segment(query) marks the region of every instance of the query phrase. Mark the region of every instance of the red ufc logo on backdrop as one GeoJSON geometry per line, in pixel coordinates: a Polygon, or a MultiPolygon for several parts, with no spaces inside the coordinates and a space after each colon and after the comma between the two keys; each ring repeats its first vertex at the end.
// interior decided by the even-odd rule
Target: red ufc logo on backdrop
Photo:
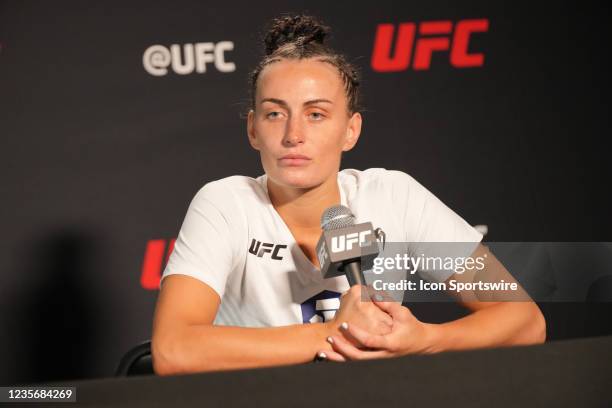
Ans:
{"type": "Polygon", "coordinates": [[[162,269],[168,261],[169,257],[173,250],[176,239],[171,239],[167,246],[167,240],[161,239],[154,240],[149,240],[146,247],[142,269],[140,282],[142,287],[148,290],[156,290],[159,288],[159,284],[161,277],[162,269]]]}
{"type": "Polygon", "coordinates": [[[468,53],[468,48],[471,35],[478,32],[487,32],[489,27],[489,19],[466,19],[456,23],[453,31],[453,23],[447,20],[422,22],[418,24],[418,39],[417,35],[417,23],[400,23],[396,30],[395,24],[378,24],[374,44],[371,65],[375,72],[394,72],[408,70],[412,61],[412,70],[429,70],[433,52],[450,51],[450,64],[455,68],[478,67],[484,64],[484,55],[480,53],[468,53]],[[392,45],[395,33],[395,49],[392,53],[392,45]],[[413,49],[414,44],[414,58],[411,58],[413,49]],[[451,47],[451,31],[453,40],[451,47]]]}

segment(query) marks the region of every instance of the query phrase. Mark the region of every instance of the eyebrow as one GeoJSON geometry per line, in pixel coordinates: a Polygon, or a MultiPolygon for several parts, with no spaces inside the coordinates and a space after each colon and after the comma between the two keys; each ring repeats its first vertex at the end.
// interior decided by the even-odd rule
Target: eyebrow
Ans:
{"type": "MultiPolygon", "coordinates": [[[[260,103],[262,104],[265,102],[270,102],[275,103],[284,107],[288,107],[288,106],[287,102],[281,99],[275,98],[263,98],[260,103]]],[[[306,106],[318,103],[327,103],[332,104],[334,103],[330,100],[322,98],[317,98],[319,99],[315,99],[307,101],[303,103],[303,106],[306,106]]]]}

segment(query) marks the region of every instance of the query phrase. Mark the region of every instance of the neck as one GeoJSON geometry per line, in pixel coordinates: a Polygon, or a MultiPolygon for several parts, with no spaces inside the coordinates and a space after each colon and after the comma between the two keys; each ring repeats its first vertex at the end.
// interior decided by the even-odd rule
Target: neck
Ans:
{"type": "Polygon", "coordinates": [[[337,176],[330,178],[318,186],[306,189],[300,188],[292,188],[276,184],[269,177],[267,181],[268,192],[272,203],[279,214],[288,225],[296,228],[307,229],[320,229],[320,219],[323,211],[329,207],[340,204],[340,193],[337,181],[337,176]]]}

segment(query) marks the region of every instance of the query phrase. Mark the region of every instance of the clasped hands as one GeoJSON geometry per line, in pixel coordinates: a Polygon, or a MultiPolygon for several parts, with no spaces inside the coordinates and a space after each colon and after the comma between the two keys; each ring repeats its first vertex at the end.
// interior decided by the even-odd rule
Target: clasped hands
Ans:
{"type": "Polygon", "coordinates": [[[370,287],[355,285],[340,297],[340,307],[332,320],[324,323],[329,334],[326,339],[329,344],[325,349],[319,350],[318,355],[320,359],[339,362],[350,360],[359,360],[391,357],[415,353],[429,353],[434,352],[434,339],[435,325],[420,322],[409,309],[394,301],[387,295],[370,287]]]}

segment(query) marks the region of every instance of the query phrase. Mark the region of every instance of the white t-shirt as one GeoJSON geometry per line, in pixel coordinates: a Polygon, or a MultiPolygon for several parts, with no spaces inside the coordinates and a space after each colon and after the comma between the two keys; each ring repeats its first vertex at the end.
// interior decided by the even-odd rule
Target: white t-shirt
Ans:
{"type": "MultiPolygon", "coordinates": [[[[267,190],[267,175],[257,177],[233,176],[208,183],[197,192],[190,205],[162,278],[174,274],[188,275],[205,283],[217,292],[222,300],[214,324],[251,327],[280,326],[330,320],[339,306],[339,296],[350,287],[345,276],[324,280],[320,272],[306,256],[296,242],[288,227],[272,205],[267,190]]],[[[342,205],[351,208],[357,223],[370,221],[385,232],[387,242],[480,242],[483,236],[411,176],[400,171],[373,168],[365,170],[346,169],[337,173],[342,205]]]]}

